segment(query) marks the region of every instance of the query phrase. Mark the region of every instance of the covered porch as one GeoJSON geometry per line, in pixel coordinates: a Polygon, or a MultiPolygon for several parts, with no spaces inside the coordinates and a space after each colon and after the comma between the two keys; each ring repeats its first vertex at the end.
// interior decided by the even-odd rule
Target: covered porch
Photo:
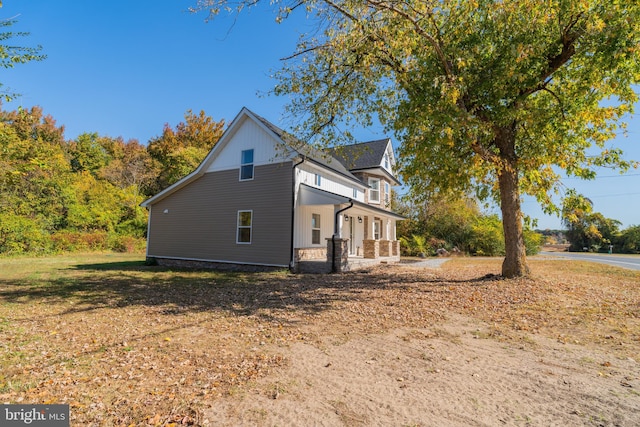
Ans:
{"type": "Polygon", "coordinates": [[[301,236],[297,239],[294,251],[295,266],[293,271],[316,273],[341,272],[365,269],[378,264],[400,262],[400,243],[396,237],[396,221],[404,218],[392,212],[345,197],[310,187],[305,186],[301,190],[297,205],[296,222],[296,231],[305,234],[305,229],[309,229],[308,240],[301,236]],[[306,224],[308,218],[312,219],[306,224]]]}

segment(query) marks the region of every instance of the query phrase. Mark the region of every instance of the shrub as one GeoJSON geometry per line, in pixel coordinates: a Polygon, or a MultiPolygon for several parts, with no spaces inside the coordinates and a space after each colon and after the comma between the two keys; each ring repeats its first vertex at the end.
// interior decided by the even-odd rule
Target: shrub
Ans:
{"type": "Polygon", "coordinates": [[[496,215],[491,215],[487,216],[479,216],[471,228],[471,235],[469,243],[469,252],[474,255],[483,256],[496,256],[505,254],[505,250],[503,233],[501,219],[496,215]]]}
{"type": "Polygon", "coordinates": [[[142,250],[146,247],[146,243],[145,239],[137,238],[136,237],[113,234],[109,240],[108,248],[113,251],[123,253],[130,253],[137,252],[142,250]]]}
{"type": "Polygon", "coordinates": [[[50,251],[51,247],[47,231],[43,229],[42,221],[18,215],[0,213],[0,254],[20,254],[30,252],[46,252],[50,251]]]}
{"type": "Polygon", "coordinates": [[[108,249],[107,241],[108,239],[108,234],[102,231],[94,232],[60,231],[53,234],[51,238],[54,250],[61,252],[88,251],[98,251],[108,249]]]}

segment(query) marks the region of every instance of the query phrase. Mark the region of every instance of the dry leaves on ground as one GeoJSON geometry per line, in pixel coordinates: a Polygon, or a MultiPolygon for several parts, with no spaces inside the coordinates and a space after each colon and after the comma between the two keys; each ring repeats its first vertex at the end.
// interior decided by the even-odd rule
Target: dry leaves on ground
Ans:
{"type": "Polygon", "coordinates": [[[287,364],[287,348],[299,341],[321,342],[328,337],[347,341],[354,335],[379,333],[407,327],[418,328],[431,327],[456,312],[488,322],[492,327],[489,335],[497,339],[526,340],[527,334],[539,334],[563,341],[601,348],[627,358],[640,354],[640,274],[616,269],[550,260],[532,260],[532,278],[501,281],[495,274],[500,271],[500,260],[454,259],[439,269],[412,268],[406,265],[384,266],[365,272],[336,275],[292,275],[284,272],[247,274],[206,271],[171,271],[156,267],[146,267],[138,260],[90,257],[75,259],[57,258],[49,263],[24,260],[26,266],[0,279],[0,398],[5,403],[70,403],[74,425],[203,425],[203,412],[212,400],[239,393],[245,385],[262,378],[287,364]]]}

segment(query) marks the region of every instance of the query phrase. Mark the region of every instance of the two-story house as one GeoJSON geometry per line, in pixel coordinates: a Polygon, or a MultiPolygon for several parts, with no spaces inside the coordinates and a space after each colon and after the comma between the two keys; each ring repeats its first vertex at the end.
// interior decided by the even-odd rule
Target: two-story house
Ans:
{"type": "Polygon", "coordinates": [[[195,171],[143,203],[149,210],[147,256],[165,265],[203,265],[221,268],[245,269],[288,268],[294,271],[337,272],[362,268],[375,263],[399,261],[399,243],[396,238],[396,222],[404,218],[390,210],[391,188],[399,183],[394,174],[395,159],[390,139],[386,139],[321,151],[302,142],[245,108],[239,113],[207,156],[195,171]]]}

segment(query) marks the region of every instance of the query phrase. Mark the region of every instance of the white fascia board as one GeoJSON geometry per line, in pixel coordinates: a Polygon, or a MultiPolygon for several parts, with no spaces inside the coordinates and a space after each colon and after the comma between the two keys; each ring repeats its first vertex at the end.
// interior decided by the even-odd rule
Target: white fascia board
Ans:
{"type": "Polygon", "coordinates": [[[302,164],[310,166],[311,171],[307,171],[310,173],[314,173],[316,171],[326,176],[328,175],[338,180],[339,183],[346,183],[343,185],[347,185],[357,186],[360,190],[364,191],[369,187],[365,184],[360,181],[355,181],[349,177],[336,172],[331,169],[327,168],[311,159],[308,159],[309,161],[302,164]],[[350,184],[345,184],[348,182],[350,184]]]}

